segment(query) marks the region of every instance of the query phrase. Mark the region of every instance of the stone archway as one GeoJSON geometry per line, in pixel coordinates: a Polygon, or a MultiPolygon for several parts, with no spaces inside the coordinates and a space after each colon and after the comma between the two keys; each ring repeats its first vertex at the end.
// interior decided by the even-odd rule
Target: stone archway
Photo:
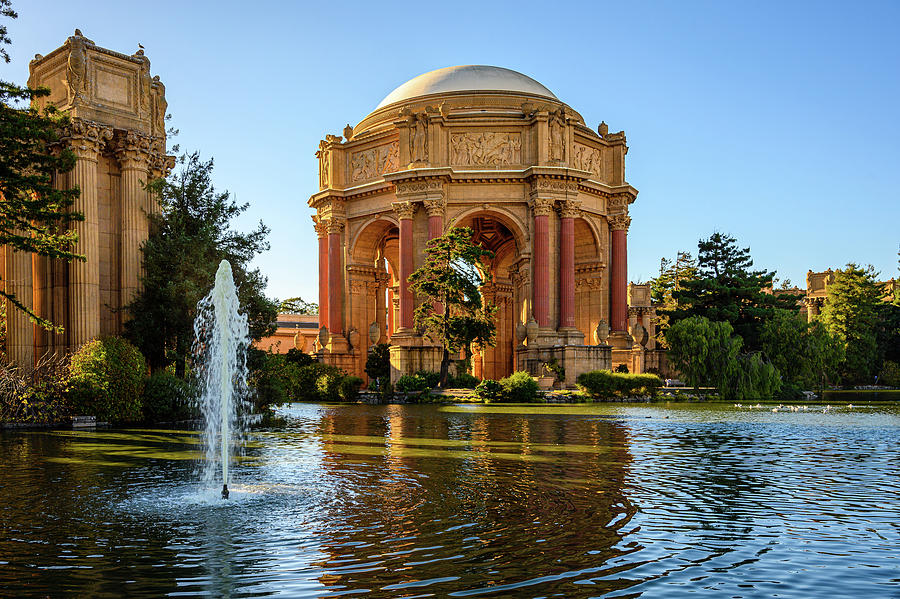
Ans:
{"type": "Polygon", "coordinates": [[[516,237],[501,217],[489,211],[482,211],[457,220],[453,225],[470,227],[474,233],[474,240],[495,254],[489,265],[493,279],[486,285],[484,292],[485,300],[494,303],[498,308],[496,342],[494,346],[478,352],[473,357],[473,374],[479,378],[500,379],[514,372],[516,338],[514,333],[518,320],[516,312],[519,295],[515,279],[520,251],[516,237]]]}

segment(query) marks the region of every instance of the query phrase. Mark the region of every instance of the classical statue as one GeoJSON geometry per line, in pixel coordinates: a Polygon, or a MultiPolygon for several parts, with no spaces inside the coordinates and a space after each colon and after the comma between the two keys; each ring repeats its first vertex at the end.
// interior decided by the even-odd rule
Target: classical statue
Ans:
{"type": "Polygon", "coordinates": [[[76,29],[75,35],[69,38],[69,42],[70,50],[68,58],[66,73],[66,83],[68,91],[68,104],[73,105],[83,99],[86,84],[87,70],[87,55],[85,47],[85,39],[81,34],[80,30],[76,29]]]}
{"type": "Polygon", "coordinates": [[[427,161],[426,132],[426,122],[427,116],[423,113],[410,116],[410,125],[412,129],[410,155],[413,162],[423,162],[427,161]]]}
{"type": "Polygon", "coordinates": [[[549,122],[550,132],[550,160],[564,160],[564,128],[565,124],[564,115],[564,109],[559,110],[551,113],[549,122]]]}

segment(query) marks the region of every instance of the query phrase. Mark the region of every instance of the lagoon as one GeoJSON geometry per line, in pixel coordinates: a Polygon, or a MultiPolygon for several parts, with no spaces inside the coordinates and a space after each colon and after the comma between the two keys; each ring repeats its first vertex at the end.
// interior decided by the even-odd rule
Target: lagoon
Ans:
{"type": "Polygon", "coordinates": [[[524,405],[291,405],[281,410],[285,425],[251,432],[234,467],[232,499],[222,502],[216,489],[198,490],[201,448],[197,432],[165,429],[0,432],[0,596],[429,597],[735,597],[898,596],[900,560],[900,408],[897,403],[872,401],[873,395],[826,397],[834,407],[823,414],[821,403],[799,412],[738,408],[731,403],[524,405]]]}

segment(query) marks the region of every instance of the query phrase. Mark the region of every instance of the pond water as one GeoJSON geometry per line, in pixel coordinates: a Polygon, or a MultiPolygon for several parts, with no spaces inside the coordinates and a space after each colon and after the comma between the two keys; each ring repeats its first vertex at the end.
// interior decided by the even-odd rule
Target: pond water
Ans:
{"type": "Polygon", "coordinates": [[[20,431],[0,433],[0,596],[31,597],[267,597],[684,597],[900,597],[900,407],[842,396],[856,405],[800,411],[737,408],[732,404],[359,406],[295,404],[282,411],[286,426],[252,433],[235,467],[231,501],[218,500],[218,489],[198,490],[199,434],[174,430],[20,431]]]}

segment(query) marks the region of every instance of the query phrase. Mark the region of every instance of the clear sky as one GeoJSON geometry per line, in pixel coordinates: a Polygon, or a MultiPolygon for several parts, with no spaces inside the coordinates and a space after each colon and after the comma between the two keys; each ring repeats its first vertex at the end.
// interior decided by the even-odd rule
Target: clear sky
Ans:
{"type": "Polygon", "coordinates": [[[132,54],[141,43],[163,83],[182,149],[197,149],[216,160],[215,184],[252,205],[239,225],[247,230],[261,218],[271,229],[271,250],[256,262],[268,277],[270,296],[316,299],[316,242],[306,201],[317,188],[316,146],[326,133],[340,134],[345,124],[359,122],[395,87],[424,72],[457,64],[487,64],[512,68],[535,78],[581,114],[592,128],[604,119],[613,131],[624,129],[628,137],[627,180],[640,191],[629,235],[629,279],[644,282],[658,272],[659,259],[682,249],[696,253],[696,242],[718,228],[750,248],[756,264],[804,286],[806,271],[841,266],[850,261],[873,264],[886,277],[896,276],[900,236],[900,2],[490,2],[486,0],[429,3],[169,0],[137,3],[114,0],[12,0],[20,19],[9,23],[12,63],[0,65],[0,79],[25,83],[30,58],[60,46],[76,27],[101,46],[132,54]]]}

